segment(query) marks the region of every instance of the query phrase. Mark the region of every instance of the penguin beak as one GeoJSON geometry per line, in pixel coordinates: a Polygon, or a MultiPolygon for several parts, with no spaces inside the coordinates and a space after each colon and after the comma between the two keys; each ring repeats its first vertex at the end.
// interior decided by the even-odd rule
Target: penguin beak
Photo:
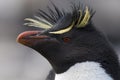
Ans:
{"type": "Polygon", "coordinates": [[[17,38],[17,42],[21,43],[22,44],[27,46],[32,47],[36,42],[41,40],[41,41],[47,38],[50,38],[48,36],[44,35],[39,35],[44,31],[26,31],[20,34],[19,35],[17,38]]]}

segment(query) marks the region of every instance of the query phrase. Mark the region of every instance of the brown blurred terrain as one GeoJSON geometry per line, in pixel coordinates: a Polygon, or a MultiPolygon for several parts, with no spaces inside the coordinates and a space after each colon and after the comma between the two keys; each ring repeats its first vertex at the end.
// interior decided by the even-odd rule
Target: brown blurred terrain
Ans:
{"type": "MultiPolygon", "coordinates": [[[[45,59],[39,54],[35,51],[16,42],[16,38],[18,34],[26,30],[32,30],[37,28],[34,28],[26,27],[22,25],[24,22],[24,18],[29,17],[30,17],[39,9],[46,9],[46,6],[51,4],[50,3],[49,0],[0,0],[0,80],[45,80],[46,77],[48,73],[51,68],[50,64],[48,63],[46,59],[45,59]]],[[[120,8],[120,0],[85,0],[81,0],[81,2],[87,4],[97,12],[93,18],[93,21],[97,28],[101,30],[107,37],[111,42],[114,48],[119,55],[120,53],[120,11],[119,6],[120,8]]],[[[52,0],[56,5],[57,3],[58,7],[63,8],[66,10],[68,10],[70,5],[70,1],[78,3],[77,2],[80,0],[52,0]]]]}

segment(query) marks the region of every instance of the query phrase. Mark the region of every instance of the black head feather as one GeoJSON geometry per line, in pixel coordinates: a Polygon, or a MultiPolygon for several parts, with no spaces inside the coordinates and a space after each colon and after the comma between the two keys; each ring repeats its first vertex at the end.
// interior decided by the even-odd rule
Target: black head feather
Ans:
{"type": "MultiPolygon", "coordinates": [[[[70,14],[72,16],[72,20],[75,21],[77,21],[79,19],[80,15],[79,11],[81,10],[83,13],[84,16],[85,14],[85,7],[87,6],[83,6],[80,2],[78,5],[74,3],[71,3],[71,6],[70,11],[66,12],[65,10],[60,10],[55,4],[51,2],[53,7],[53,9],[49,7],[51,6],[47,6],[47,8],[48,12],[45,11],[40,9],[39,10],[37,13],[38,16],[43,18],[54,25],[56,23],[65,16],[70,14]]],[[[95,13],[95,11],[93,11],[93,10],[89,8],[90,14],[91,14],[90,18],[90,20],[95,13]]],[[[82,18],[84,17],[83,15],[82,18]]]]}
{"type": "Polygon", "coordinates": [[[32,26],[37,25],[37,26],[42,24],[44,23],[39,23],[42,21],[45,22],[45,27],[48,29],[46,31],[38,33],[37,32],[33,32],[25,33],[24,35],[22,34],[23,37],[21,38],[22,37],[18,38],[21,40],[22,39],[24,40],[20,42],[32,48],[37,51],[41,54],[50,62],[56,73],[62,73],[69,69],[70,67],[71,66],[78,62],[93,61],[101,63],[102,67],[105,68],[106,72],[110,74],[112,77],[116,78],[115,80],[120,80],[118,79],[117,79],[119,76],[119,70],[120,70],[119,66],[118,59],[114,51],[111,47],[106,39],[100,32],[95,29],[93,24],[91,23],[91,19],[94,14],[94,13],[92,10],[85,6],[85,7],[80,4],[79,5],[73,4],[72,3],[71,10],[72,11],[68,12],[62,11],[53,4],[54,9],[52,9],[48,7],[48,13],[42,10],[39,10],[39,17],[42,17],[41,21],[38,20],[28,19],[28,20],[34,22],[32,23],[28,24],[32,26]],[[72,25],[72,29],[69,31],[63,34],[51,34],[48,32],[61,30],[63,29],[66,29],[66,27],[70,26],[73,21],[74,23],[74,25],[72,25]],[[80,22],[84,21],[82,20],[89,22],[81,28],[80,29],[77,27],[78,22],[82,23],[80,22]],[[82,17],[80,14],[80,9],[82,13],[82,17]],[[69,37],[70,41],[65,42],[67,41],[69,37]],[[34,35],[30,35],[34,33],[34,35]],[[26,36],[27,34],[27,38],[26,40],[26,36]],[[49,26],[47,25],[46,24],[49,24],[49,26]]]}
{"type": "Polygon", "coordinates": [[[72,27],[70,28],[69,28],[65,31],[60,33],[56,33],[54,34],[59,34],[64,33],[70,31],[73,27],[80,28],[84,27],[90,24],[88,23],[91,23],[91,19],[95,12],[87,6],[84,6],[79,3],[77,6],[75,3],[71,3],[71,6],[70,11],[67,12],[63,10],[60,10],[55,4],[51,2],[52,4],[53,9],[48,6],[47,7],[48,12],[45,11],[40,9],[39,10],[37,13],[37,19],[40,19],[38,20],[37,20],[29,18],[25,19],[26,21],[30,21],[29,23],[25,23],[25,25],[37,27],[44,28],[50,31],[50,30],[53,31],[64,29],[67,27],[72,27]],[[53,29],[50,29],[51,28],[53,29]]]}
{"type": "Polygon", "coordinates": [[[52,9],[48,6],[47,5],[48,13],[43,10],[40,10],[40,8],[37,14],[38,16],[43,18],[53,24],[54,24],[61,18],[65,15],[65,12],[60,10],[55,4],[51,2],[53,6],[53,9],[52,9]]]}

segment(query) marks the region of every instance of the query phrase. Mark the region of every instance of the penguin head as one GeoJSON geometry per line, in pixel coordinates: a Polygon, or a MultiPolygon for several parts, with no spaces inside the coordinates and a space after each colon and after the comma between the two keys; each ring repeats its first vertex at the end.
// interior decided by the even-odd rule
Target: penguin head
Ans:
{"type": "Polygon", "coordinates": [[[27,31],[20,34],[17,39],[18,42],[32,48],[33,49],[37,51],[41,54],[50,62],[53,67],[58,73],[67,69],[68,67],[68,65],[72,65],[74,62],[70,61],[73,60],[79,56],[80,52],[82,53],[85,49],[86,50],[88,49],[84,47],[83,46],[88,37],[93,34],[94,30],[92,27],[91,20],[91,18],[93,14],[89,8],[87,6],[83,9],[82,9],[79,7],[74,5],[71,12],[64,12],[60,11],[54,4],[55,12],[51,9],[49,7],[49,10],[51,14],[48,15],[48,14],[41,10],[40,11],[39,13],[40,17],[36,17],[36,19],[26,18],[25,20],[30,22],[24,24],[30,26],[39,27],[43,29],[44,30],[32,31],[27,31]],[[69,56],[74,56],[72,57],[69,56]],[[61,68],[63,69],[60,69],[61,68]]]}
{"type": "Polygon", "coordinates": [[[29,22],[24,25],[38,27],[40,28],[40,30],[34,31],[27,31],[20,34],[17,39],[18,42],[35,50],[38,52],[48,60],[52,66],[56,73],[60,73],[64,72],[70,68],[70,66],[71,66],[78,62],[89,61],[96,61],[102,63],[106,67],[108,67],[109,65],[106,66],[106,65],[111,59],[114,64],[114,62],[113,57],[116,58],[116,56],[111,54],[115,52],[108,46],[107,42],[103,36],[95,29],[92,23],[91,19],[94,13],[88,6],[87,8],[87,6],[81,9],[80,6],[73,5],[71,10],[73,10],[71,12],[67,12],[61,11],[53,4],[55,10],[48,8],[49,12],[49,14],[41,10],[40,9],[39,16],[35,16],[36,19],[26,18],[25,20],[29,22]],[[112,57],[108,57],[109,55],[114,56],[112,57]],[[102,54],[104,53],[110,53],[108,54],[102,54]],[[42,27],[42,31],[41,29],[42,27]]]}

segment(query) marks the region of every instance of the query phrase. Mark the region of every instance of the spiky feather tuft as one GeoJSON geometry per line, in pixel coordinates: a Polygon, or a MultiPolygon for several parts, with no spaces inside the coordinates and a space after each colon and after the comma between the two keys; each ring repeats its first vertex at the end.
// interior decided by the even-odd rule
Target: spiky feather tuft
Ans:
{"type": "MultiPolygon", "coordinates": [[[[80,2],[79,5],[76,5],[74,2],[71,6],[71,12],[69,12],[61,11],[55,4],[51,2],[53,6],[53,8],[52,10],[49,6],[47,7],[48,11],[48,12],[43,11],[45,10],[40,10],[39,8],[38,15],[39,16],[35,16],[36,18],[37,19],[26,18],[25,20],[30,22],[26,23],[25,24],[25,25],[37,27],[45,29],[49,29],[55,25],[58,21],[66,15],[71,14],[73,17],[72,22],[73,20],[74,24],[73,26],[76,26],[78,28],[85,27],[90,21],[94,13],[93,12],[93,11],[86,6],[87,7],[83,7],[83,5],[81,6],[80,2]]],[[[67,28],[67,31],[71,29],[73,28],[69,28],[68,30],[67,28]]],[[[50,32],[53,33],[57,33],[55,32],[50,32]]],[[[66,32],[65,29],[64,32],[66,32]]]]}

